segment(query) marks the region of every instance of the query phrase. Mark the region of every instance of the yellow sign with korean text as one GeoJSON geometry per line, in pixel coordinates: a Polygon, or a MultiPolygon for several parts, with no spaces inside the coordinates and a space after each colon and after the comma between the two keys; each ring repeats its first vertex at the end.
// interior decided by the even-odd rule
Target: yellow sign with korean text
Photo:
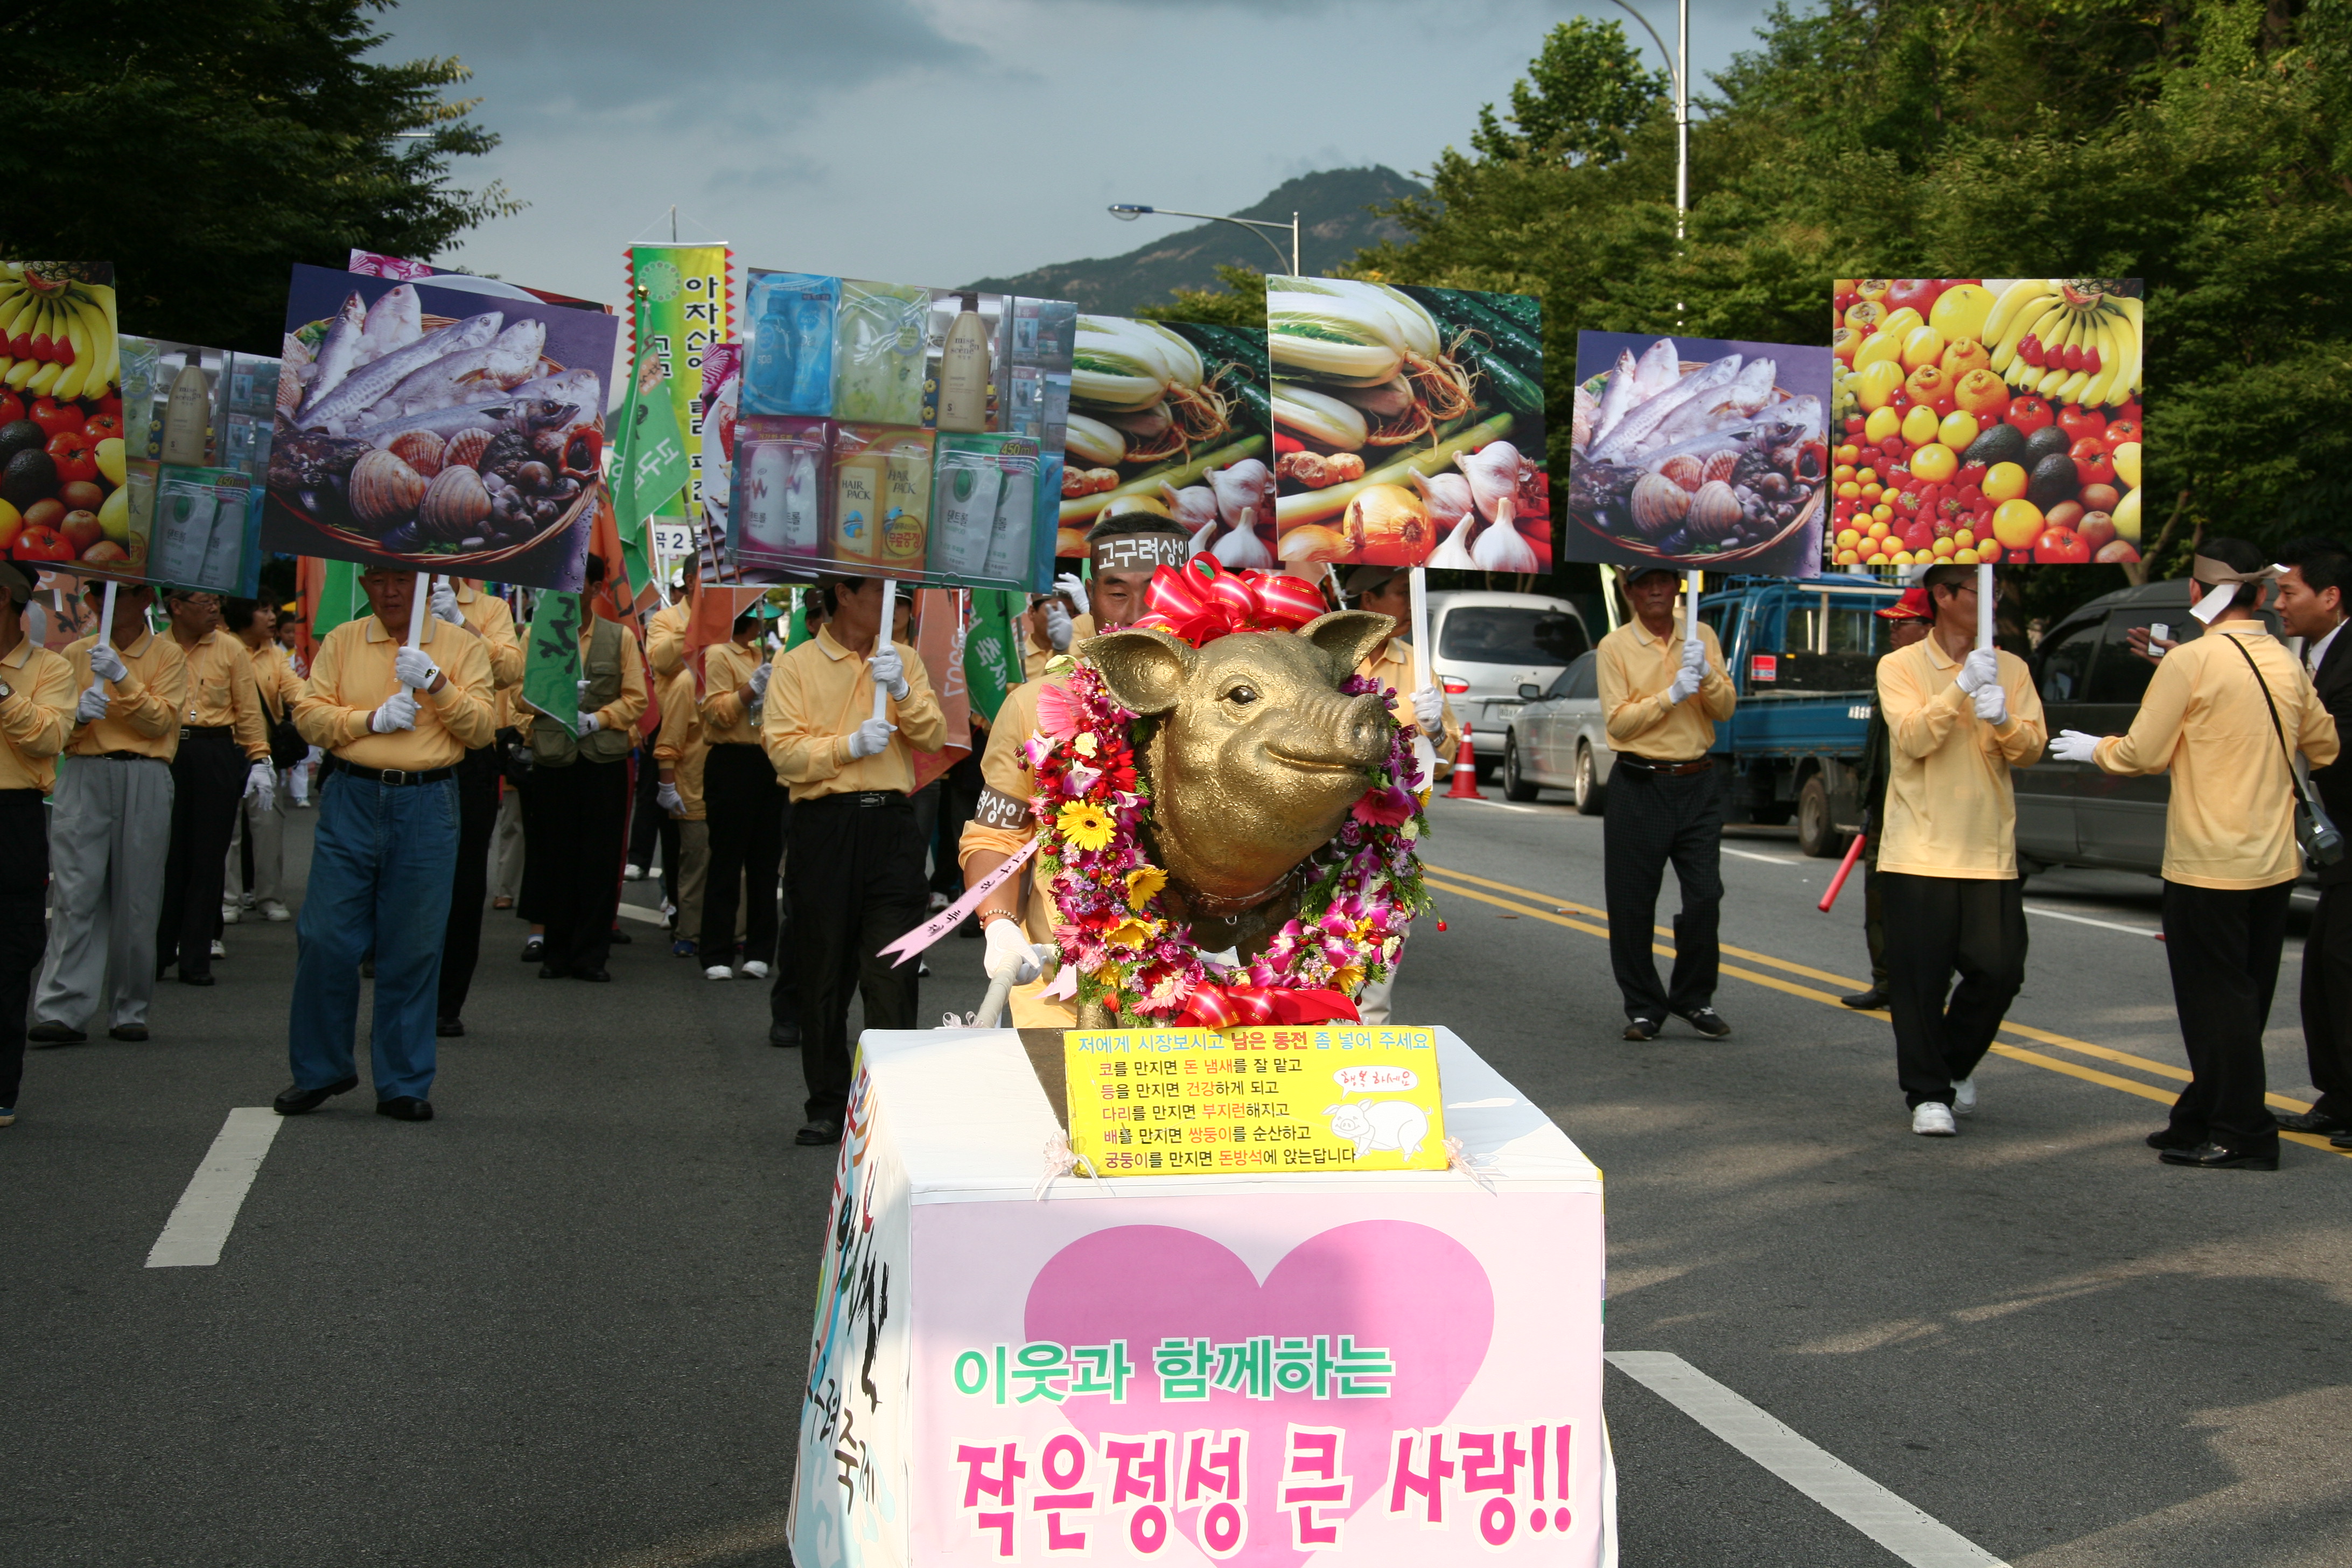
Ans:
{"type": "Polygon", "coordinates": [[[1071,1149],[1100,1177],[1347,1171],[1443,1170],[1448,1165],[1433,1030],[1426,1027],[1332,1023],[1320,1025],[1065,1032],[1066,1085],[1071,1149]]]}

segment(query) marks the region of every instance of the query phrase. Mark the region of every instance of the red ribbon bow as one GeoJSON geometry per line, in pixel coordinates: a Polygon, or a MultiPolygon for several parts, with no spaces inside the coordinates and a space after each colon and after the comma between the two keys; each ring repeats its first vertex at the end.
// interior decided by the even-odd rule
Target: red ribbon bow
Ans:
{"type": "Polygon", "coordinates": [[[1197,1026],[1220,1031],[1236,1026],[1277,1024],[1310,1025],[1336,1020],[1360,1022],[1358,1009],[1343,992],[1328,989],[1307,989],[1202,984],[1191,992],[1184,1014],[1176,1020],[1176,1026],[1197,1026]]]}
{"type": "Polygon", "coordinates": [[[1280,574],[1221,572],[1213,557],[1203,556],[1181,568],[1163,565],[1157,570],[1147,592],[1148,614],[1135,624],[1140,627],[1165,631],[1197,647],[1221,637],[1243,631],[1294,631],[1328,612],[1320,594],[1303,579],[1280,574]]]}

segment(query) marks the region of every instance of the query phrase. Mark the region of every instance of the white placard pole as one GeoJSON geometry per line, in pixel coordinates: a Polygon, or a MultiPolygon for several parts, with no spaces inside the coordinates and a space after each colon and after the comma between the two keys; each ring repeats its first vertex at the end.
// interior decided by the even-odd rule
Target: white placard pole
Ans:
{"type": "Polygon", "coordinates": [[[1979,563],[1977,567],[1978,620],[1976,647],[1979,650],[1991,650],[1994,647],[1995,606],[1994,570],[1991,563],[1979,563]]]}
{"type": "Polygon", "coordinates": [[[1702,573],[1696,569],[1686,570],[1685,576],[1685,661],[1701,658],[1698,613],[1699,602],[1702,586],[1702,573]]]}
{"type": "MultiPolygon", "coordinates": [[[[421,645],[425,628],[424,624],[434,574],[420,572],[415,574],[406,646],[414,649],[421,645]]],[[[422,694],[417,688],[408,688],[413,694],[422,694]]]]}
{"type": "Polygon", "coordinates": [[[119,584],[110,579],[103,584],[102,605],[98,636],[100,640],[111,644],[112,626],[115,612],[119,584]]]}
{"type": "Polygon", "coordinates": [[[1428,689],[1436,684],[1433,668],[1433,651],[1431,647],[1425,567],[1416,566],[1410,569],[1410,611],[1414,655],[1416,689],[1428,689]]]}
{"type": "MultiPolygon", "coordinates": [[[[897,592],[895,581],[886,577],[883,581],[880,617],[876,641],[876,654],[893,644],[892,633],[897,592]]],[[[887,689],[877,683],[875,688],[872,717],[877,721],[885,719],[888,694],[887,689]]]]}

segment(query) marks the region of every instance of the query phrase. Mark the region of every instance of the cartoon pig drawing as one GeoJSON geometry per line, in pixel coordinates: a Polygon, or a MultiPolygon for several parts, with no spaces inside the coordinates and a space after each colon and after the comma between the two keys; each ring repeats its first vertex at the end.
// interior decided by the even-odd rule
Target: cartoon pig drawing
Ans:
{"type": "Polygon", "coordinates": [[[1362,1161],[1372,1150],[1395,1150],[1402,1164],[1415,1156],[1428,1132],[1427,1115],[1421,1108],[1407,1101],[1386,1101],[1344,1102],[1325,1108],[1332,1134],[1354,1141],[1356,1159],[1362,1161]]]}

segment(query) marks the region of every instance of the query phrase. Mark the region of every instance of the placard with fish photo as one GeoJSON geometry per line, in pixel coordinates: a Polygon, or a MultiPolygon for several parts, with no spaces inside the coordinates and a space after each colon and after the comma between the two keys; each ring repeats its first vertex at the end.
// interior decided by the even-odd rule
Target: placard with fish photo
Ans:
{"type": "Polygon", "coordinates": [[[272,552],[399,566],[576,592],[599,509],[606,504],[602,476],[609,374],[618,330],[617,318],[599,312],[297,265],[292,274],[262,542],[272,552]]]}
{"type": "Polygon", "coordinates": [[[1820,574],[1830,468],[1823,430],[1832,391],[1832,354],[1826,347],[1586,331],[1579,334],[1565,554],[1570,560],[1629,566],[1654,564],[1795,577],[1820,574]]]}
{"type": "Polygon", "coordinates": [[[1420,287],[1391,287],[1360,279],[1269,278],[1268,324],[1272,363],[1279,556],[1284,564],[1359,563],[1517,574],[1547,573],[1554,556],[1545,432],[1540,303],[1528,296],[1420,287]]]}

